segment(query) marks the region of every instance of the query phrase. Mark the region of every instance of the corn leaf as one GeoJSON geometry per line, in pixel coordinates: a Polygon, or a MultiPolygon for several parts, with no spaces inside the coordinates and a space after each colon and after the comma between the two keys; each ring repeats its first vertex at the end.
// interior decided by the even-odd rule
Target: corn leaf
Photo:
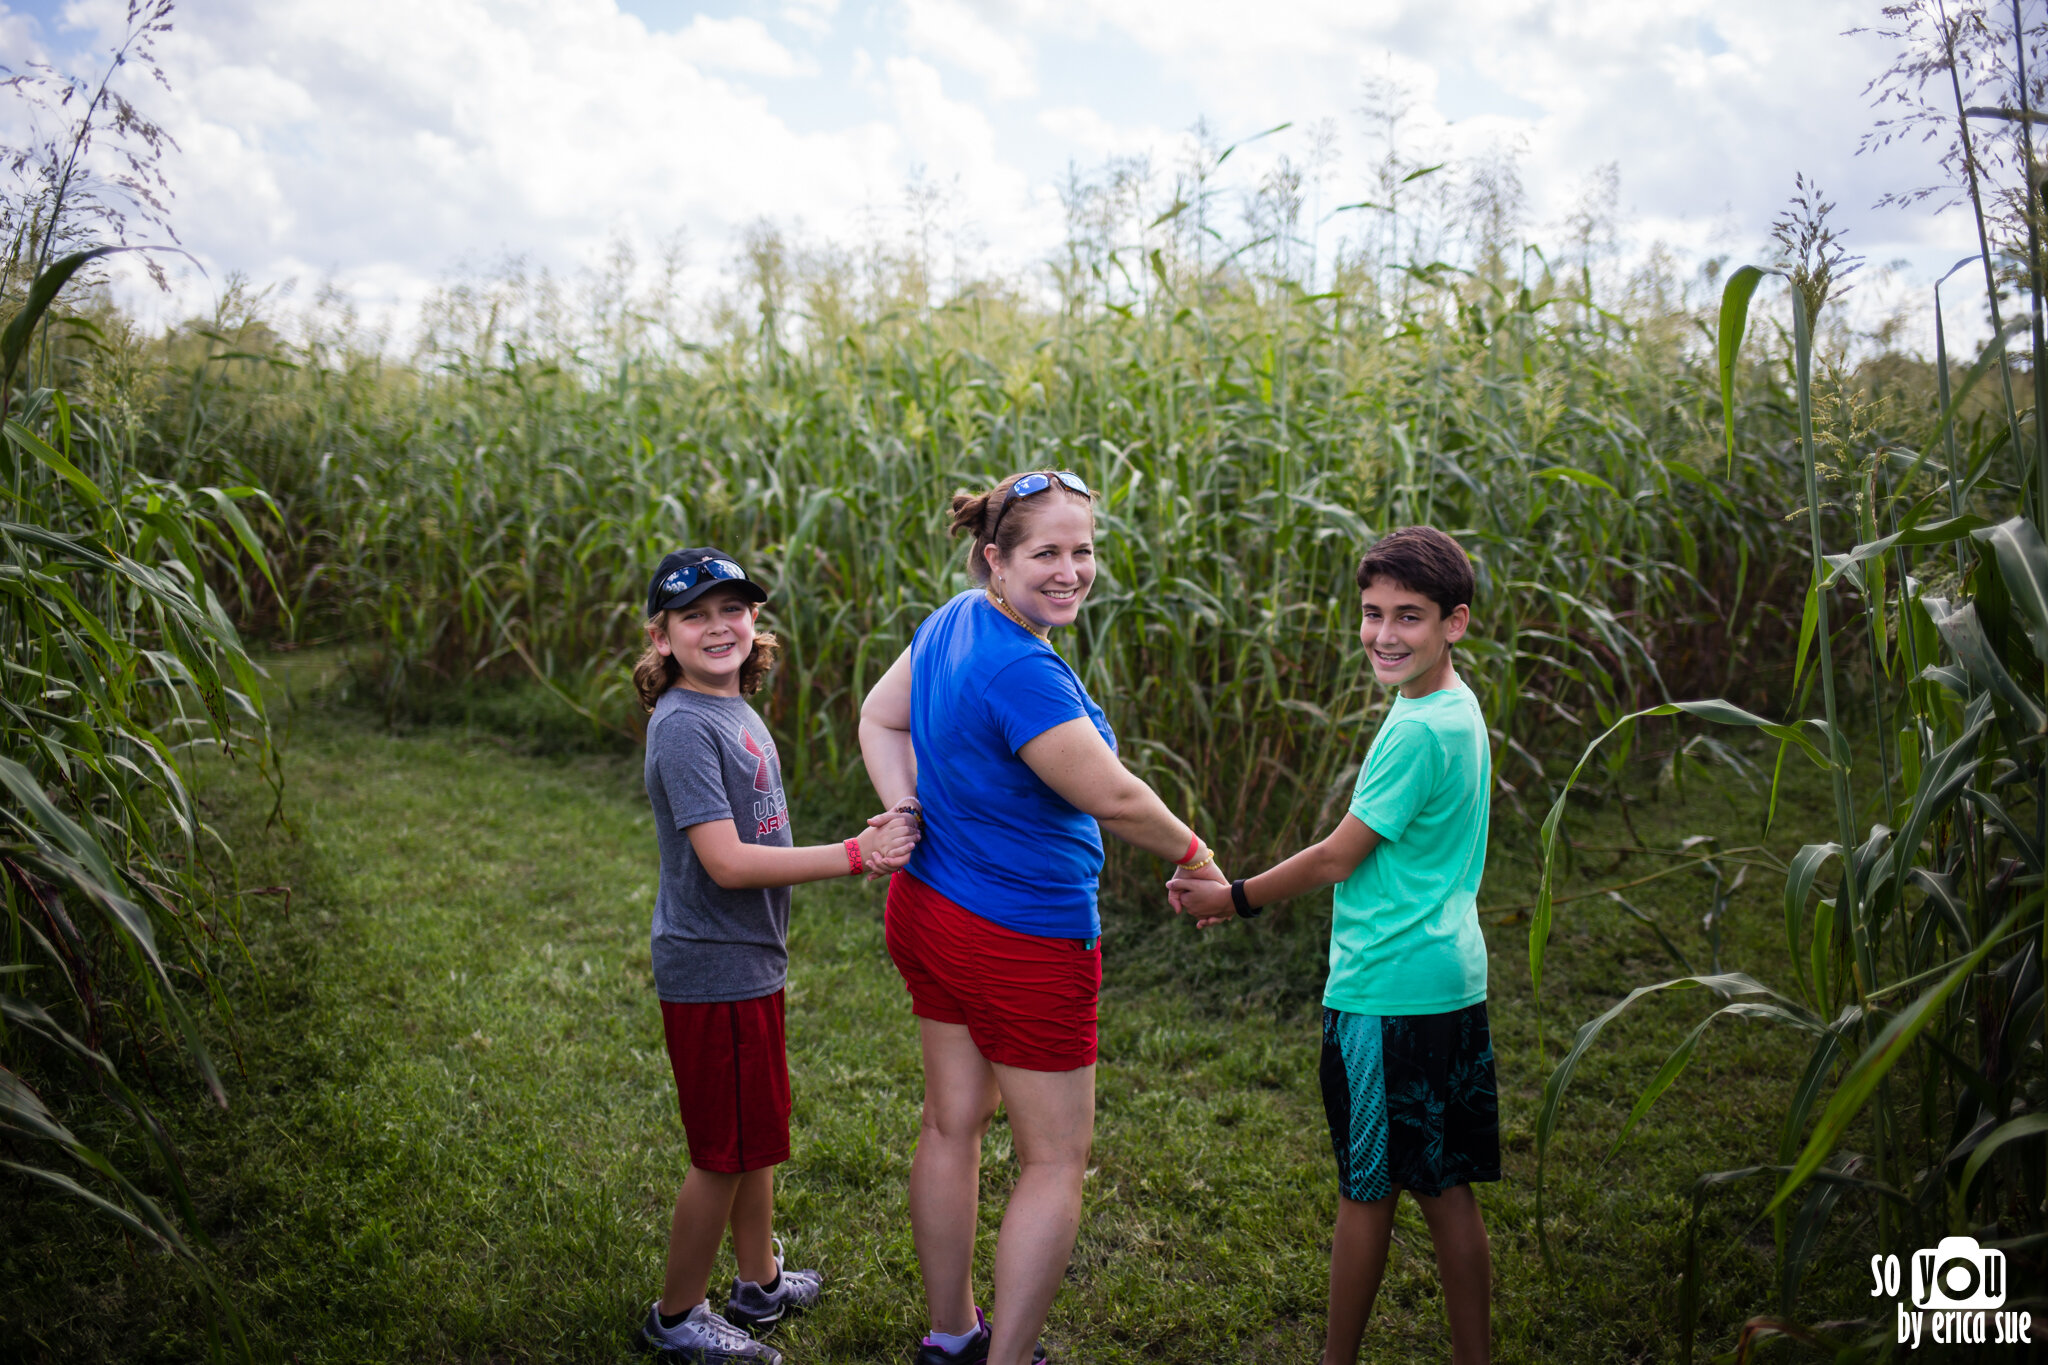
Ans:
{"type": "Polygon", "coordinates": [[[1830,1099],[1802,1153],[1779,1186],[1766,1212],[1776,1209],[1814,1173],[1834,1149],[1879,1082],[1889,1072],[1908,1047],[1937,1016],[1944,1002],[1977,968],[1991,949],[2030,907],[2021,907],[2007,914],[1974,950],[1960,960],[1942,981],[1921,995],[1908,1009],[1893,1017],[1875,1041],[1861,1054],[1830,1099]]]}
{"type": "Polygon", "coordinates": [[[1765,272],[1758,267],[1745,265],[1733,272],[1724,286],[1720,310],[1717,349],[1719,381],[1729,475],[1733,475],[1735,454],[1735,370],[1745,332],[1750,301],[1765,272]]]}
{"type": "Polygon", "coordinates": [[[2029,636],[2038,657],[2048,663],[2048,549],[2037,529],[2024,518],[2014,517],[1991,528],[1973,533],[1975,539],[1991,545],[2010,600],[2027,624],[2029,636]]]}
{"type": "Polygon", "coordinates": [[[2048,1113],[2033,1113],[2014,1118],[2001,1125],[1982,1139],[1969,1157],[1955,1191],[1956,1209],[1960,1215],[1967,1209],[1971,1190],[1983,1168],[2006,1143],[2048,1133],[2048,1113]]]}

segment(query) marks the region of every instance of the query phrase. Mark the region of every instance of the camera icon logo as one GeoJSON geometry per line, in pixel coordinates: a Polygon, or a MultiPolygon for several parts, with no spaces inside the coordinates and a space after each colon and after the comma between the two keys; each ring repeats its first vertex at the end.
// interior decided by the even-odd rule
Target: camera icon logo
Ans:
{"type": "Polygon", "coordinates": [[[1982,1248],[1975,1239],[1964,1235],[1944,1238],[1933,1248],[1916,1251],[1912,1258],[1912,1301],[1916,1308],[1926,1310],[1987,1310],[2001,1307],[2006,1297],[2006,1269],[2003,1251],[1982,1248]]]}

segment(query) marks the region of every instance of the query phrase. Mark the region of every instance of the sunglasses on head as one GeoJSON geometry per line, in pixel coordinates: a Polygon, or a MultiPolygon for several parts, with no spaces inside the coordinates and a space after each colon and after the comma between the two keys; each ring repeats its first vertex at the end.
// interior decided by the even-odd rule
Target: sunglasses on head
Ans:
{"type": "Polygon", "coordinates": [[[661,594],[665,597],[673,596],[688,590],[707,579],[734,581],[748,581],[745,571],[737,564],[728,560],[712,559],[678,569],[665,578],[661,585],[661,594]]]}
{"type": "Polygon", "coordinates": [[[1055,480],[1069,489],[1085,497],[1092,497],[1091,490],[1078,475],[1070,471],[1059,471],[1055,473],[1035,472],[1019,478],[1012,483],[999,507],[989,533],[991,539],[1010,505],[1017,500],[1044,492],[1052,486],[1055,480]]]}

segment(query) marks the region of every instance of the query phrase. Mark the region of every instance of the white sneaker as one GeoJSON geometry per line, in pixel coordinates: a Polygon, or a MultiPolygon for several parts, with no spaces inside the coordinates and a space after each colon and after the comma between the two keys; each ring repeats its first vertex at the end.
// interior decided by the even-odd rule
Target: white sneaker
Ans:
{"type": "Polygon", "coordinates": [[[747,1333],[711,1311],[707,1300],[693,1307],[683,1320],[670,1328],[661,1325],[658,1298],[650,1307],[636,1344],[670,1362],[686,1362],[690,1365],[732,1365],[737,1362],[747,1362],[751,1365],[782,1365],[783,1358],[777,1350],[755,1341],[747,1333]]]}
{"type": "Polygon", "coordinates": [[[736,1280],[725,1309],[725,1318],[755,1333],[765,1334],[781,1321],[786,1314],[812,1307],[822,1294],[822,1274],[816,1270],[789,1270],[784,1267],[782,1241],[778,1238],[773,1240],[778,1281],[772,1293],[753,1281],[736,1280]]]}

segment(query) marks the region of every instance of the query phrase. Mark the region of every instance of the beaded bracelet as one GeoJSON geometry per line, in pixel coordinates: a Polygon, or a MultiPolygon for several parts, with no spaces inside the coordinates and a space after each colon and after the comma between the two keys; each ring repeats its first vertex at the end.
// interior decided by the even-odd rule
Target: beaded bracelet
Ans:
{"type": "Polygon", "coordinates": [[[857,837],[845,839],[844,848],[847,856],[849,867],[848,876],[859,876],[864,869],[863,861],[857,837]]]}
{"type": "Polygon", "coordinates": [[[1180,870],[1191,872],[1207,866],[1215,861],[1215,851],[1212,847],[1203,858],[1196,862],[1179,864],[1180,870]]]}

